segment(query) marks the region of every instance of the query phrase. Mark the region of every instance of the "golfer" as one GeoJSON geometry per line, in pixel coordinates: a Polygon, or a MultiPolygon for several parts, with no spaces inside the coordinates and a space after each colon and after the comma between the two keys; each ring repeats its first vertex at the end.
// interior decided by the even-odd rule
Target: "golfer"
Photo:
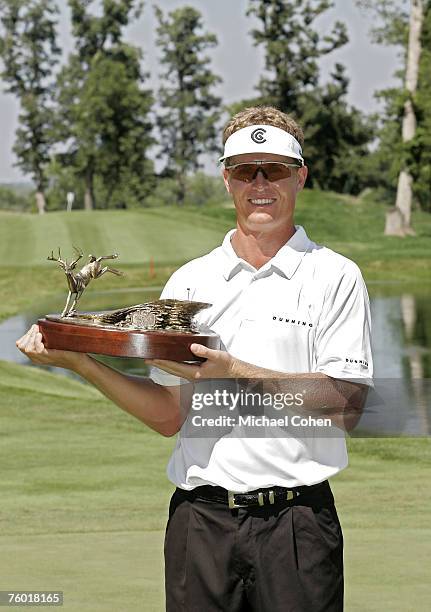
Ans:
{"type": "Polygon", "coordinates": [[[223,181],[235,204],[237,222],[220,247],[180,268],[169,280],[161,297],[209,302],[213,306],[197,315],[201,329],[214,331],[221,337],[221,351],[193,344],[192,353],[207,360],[199,365],[153,360],[150,379],[123,375],[85,354],[45,349],[38,327],[34,325],[16,344],[35,363],[69,368],[83,377],[124,410],[163,435],[178,437],[168,468],[168,476],[176,487],[170,504],[165,543],[166,605],[168,612],[243,612],[340,612],[343,608],[343,537],[328,479],[348,465],[344,432],[356,426],[372,374],[369,301],[361,273],[352,261],[310,240],[304,228],[294,224],[295,199],[306,183],[307,171],[302,152],[303,132],[294,119],[272,107],[247,108],[233,117],[224,129],[223,181]],[[257,379],[261,381],[263,391],[284,404],[277,415],[251,411],[245,398],[257,379]],[[312,425],[323,420],[329,434],[317,434],[312,425]],[[225,400],[208,407],[211,397],[225,400]],[[238,418],[251,418],[245,425],[238,418]]]}

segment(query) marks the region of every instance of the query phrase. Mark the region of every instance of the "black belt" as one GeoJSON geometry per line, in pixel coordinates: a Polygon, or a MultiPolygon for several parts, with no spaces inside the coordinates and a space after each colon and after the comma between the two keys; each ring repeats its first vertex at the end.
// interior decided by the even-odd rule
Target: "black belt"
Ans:
{"type": "Polygon", "coordinates": [[[277,503],[289,501],[290,502],[294,501],[300,496],[305,496],[318,490],[329,487],[328,480],[314,485],[287,488],[277,486],[250,491],[246,493],[237,493],[230,491],[218,486],[205,485],[197,487],[189,491],[182,489],[176,489],[180,494],[192,501],[198,499],[226,504],[231,509],[243,507],[271,505],[277,503]]]}

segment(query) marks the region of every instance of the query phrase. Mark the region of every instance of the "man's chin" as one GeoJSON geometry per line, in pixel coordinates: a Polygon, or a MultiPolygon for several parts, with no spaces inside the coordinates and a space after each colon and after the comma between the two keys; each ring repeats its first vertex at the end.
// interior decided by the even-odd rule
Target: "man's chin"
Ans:
{"type": "Polygon", "coordinates": [[[280,225],[280,220],[274,218],[273,214],[269,211],[261,210],[256,210],[248,217],[246,223],[250,228],[254,227],[262,230],[267,229],[268,231],[280,225]]]}
{"type": "Polygon", "coordinates": [[[285,219],[275,218],[267,213],[262,212],[260,213],[254,213],[248,216],[248,218],[239,225],[248,232],[255,233],[266,233],[275,235],[285,234],[287,235],[292,233],[290,229],[294,228],[294,222],[292,218],[291,220],[284,218],[285,219]]]}

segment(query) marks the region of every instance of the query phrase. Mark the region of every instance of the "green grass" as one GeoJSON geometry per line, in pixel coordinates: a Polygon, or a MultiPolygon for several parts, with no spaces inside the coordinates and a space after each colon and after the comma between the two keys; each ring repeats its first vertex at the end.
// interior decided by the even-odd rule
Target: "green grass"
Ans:
{"type": "MultiPolygon", "coordinates": [[[[164,608],[163,561],[163,533],[159,531],[136,531],[129,532],[59,533],[35,536],[11,537],[1,537],[2,553],[1,565],[8,568],[1,578],[2,588],[12,584],[14,589],[31,590],[56,589],[64,592],[64,606],[60,609],[66,612],[162,612],[164,608]]],[[[13,610],[25,612],[30,608],[14,607],[13,610]]]]}
{"type": "MultiPolygon", "coordinates": [[[[91,387],[43,370],[0,362],[0,406],[2,418],[0,460],[2,468],[0,518],[0,589],[57,589],[65,592],[65,610],[75,612],[138,610],[145,612],[163,611],[163,538],[168,502],[172,486],[166,479],[165,466],[174,442],[152,432],[111,404],[91,387]]],[[[431,603],[431,585],[427,575],[431,545],[430,507],[431,443],[430,439],[349,439],[350,467],[331,481],[345,535],[346,588],[346,610],[354,612],[399,612],[428,610],[431,603]]]]}
{"type": "Polygon", "coordinates": [[[416,612],[428,610],[431,603],[431,585],[427,577],[431,547],[431,527],[429,521],[431,502],[431,491],[428,485],[431,474],[431,439],[351,439],[349,443],[350,466],[331,481],[345,538],[346,594],[346,610],[350,612],[412,611],[416,612]]]}
{"type": "Polygon", "coordinates": [[[0,518],[0,589],[56,589],[65,591],[65,610],[87,611],[147,610],[163,610],[163,533],[171,487],[165,476],[165,466],[174,441],[151,432],[107,401],[92,387],[43,370],[0,362],[0,407],[2,418],[0,460],[2,468],[0,518]]]}

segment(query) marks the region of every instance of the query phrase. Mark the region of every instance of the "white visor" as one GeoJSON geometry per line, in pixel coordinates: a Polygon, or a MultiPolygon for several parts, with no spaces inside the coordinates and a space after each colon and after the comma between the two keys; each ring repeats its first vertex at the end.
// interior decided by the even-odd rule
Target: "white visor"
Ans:
{"type": "Polygon", "coordinates": [[[252,153],[270,153],[280,155],[297,159],[304,163],[301,146],[294,136],[279,128],[268,125],[253,125],[241,129],[232,134],[226,141],[223,155],[218,162],[222,162],[227,158],[243,154],[252,153]]]}

